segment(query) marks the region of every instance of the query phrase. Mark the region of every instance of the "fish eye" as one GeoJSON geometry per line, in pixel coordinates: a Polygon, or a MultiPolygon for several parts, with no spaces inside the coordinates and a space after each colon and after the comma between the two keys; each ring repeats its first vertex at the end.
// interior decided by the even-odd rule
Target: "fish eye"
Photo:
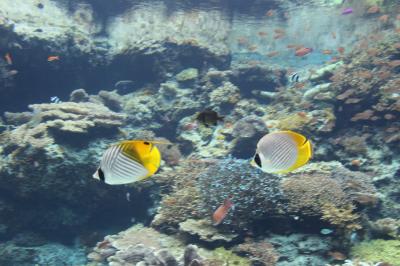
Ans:
{"type": "Polygon", "coordinates": [[[150,145],[150,143],[146,141],[143,143],[146,145],[150,145]]]}
{"type": "Polygon", "coordinates": [[[262,168],[261,160],[259,155],[257,152],[254,157],[254,161],[258,167],[262,168]]]}

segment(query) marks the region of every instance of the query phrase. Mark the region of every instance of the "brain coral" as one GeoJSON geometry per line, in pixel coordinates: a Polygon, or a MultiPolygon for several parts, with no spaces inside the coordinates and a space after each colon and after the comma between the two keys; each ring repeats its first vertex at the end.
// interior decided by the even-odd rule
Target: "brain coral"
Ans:
{"type": "Polygon", "coordinates": [[[234,211],[230,211],[224,221],[225,224],[230,224],[241,227],[254,220],[262,217],[267,214],[276,213],[280,213],[282,207],[278,200],[281,198],[280,183],[280,178],[276,176],[266,174],[251,166],[248,160],[244,160],[231,158],[221,160],[206,170],[198,176],[198,187],[201,193],[206,207],[210,214],[219,206],[223,203],[226,198],[230,197],[235,206],[234,211]]]}

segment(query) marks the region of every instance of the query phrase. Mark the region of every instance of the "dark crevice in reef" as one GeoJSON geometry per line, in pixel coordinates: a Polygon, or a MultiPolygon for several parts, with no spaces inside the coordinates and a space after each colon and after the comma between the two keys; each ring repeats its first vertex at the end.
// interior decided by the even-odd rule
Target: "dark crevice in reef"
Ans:
{"type": "MultiPolygon", "coordinates": [[[[224,70],[229,66],[230,60],[229,56],[221,58],[217,58],[213,55],[197,47],[187,45],[179,46],[171,44],[166,44],[167,50],[162,53],[157,53],[149,55],[135,54],[118,55],[109,62],[97,63],[92,63],[87,55],[74,55],[72,51],[66,51],[66,54],[59,54],[61,60],[50,62],[46,58],[54,53],[38,48],[23,50],[9,51],[13,56],[13,68],[18,70],[18,74],[14,76],[13,87],[4,92],[0,100],[0,112],[8,111],[13,112],[26,110],[26,106],[32,103],[49,102],[51,96],[57,96],[63,101],[67,101],[71,92],[76,89],[83,88],[90,94],[95,94],[100,90],[113,90],[116,82],[120,80],[134,80],[133,89],[145,86],[152,88],[158,88],[159,84],[165,80],[169,74],[174,74],[188,67],[203,69],[213,66],[224,70]],[[200,60],[192,60],[194,56],[200,60]]],[[[132,91],[121,91],[123,95],[132,91]]]]}

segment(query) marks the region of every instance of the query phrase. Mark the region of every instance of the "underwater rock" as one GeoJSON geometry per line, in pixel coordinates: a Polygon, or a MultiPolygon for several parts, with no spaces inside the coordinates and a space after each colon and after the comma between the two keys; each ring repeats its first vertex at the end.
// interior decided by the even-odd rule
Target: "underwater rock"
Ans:
{"type": "Polygon", "coordinates": [[[70,95],[69,101],[78,103],[81,102],[85,102],[89,101],[89,96],[87,92],[83,89],[78,89],[73,91],[72,91],[70,95]]]}
{"type": "Polygon", "coordinates": [[[186,83],[184,82],[192,81],[198,78],[199,72],[198,74],[198,69],[194,68],[189,68],[182,71],[176,75],[176,80],[179,82],[186,83]]]}
{"type": "Polygon", "coordinates": [[[212,90],[213,91],[209,94],[209,98],[211,106],[220,107],[221,109],[225,109],[227,105],[233,105],[237,103],[240,99],[240,90],[236,86],[229,82],[222,82],[224,83],[220,86],[212,90]]]}
{"type": "Polygon", "coordinates": [[[250,115],[239,120],[233,125],[232,133],[233,141],[233,145],[231,149],[232,156],[238,158],[245,159],[249,158],[254,155],[257,144],[260,138],[269,132],[264,121],[260,118],[254,115],[250,115]]]}
{"type": "Polygon", "coordinates": [[[172,236],[168,236],[160,233],[150,228],[146,228],[140,225],[137,225],[116,235],[109,236],[105,237],[104,241],[98,243],[88,257],[91,261],[99,262],[103,262],[107,261],[111,266],[122,266],[127,264],[140,265],[154,265],[167,266],[190,265],[203,265],[195,263],[201,263],[204,259],[198,255],[196,246],[192,245],[187,246],[182,242],[172,236]]]}
{"type": "MultiPolygon", "coordinates": [[[[175,166],[178,165],[182,157],[182,155],[177,145],[159,145],[159,149],[161,154],[162,154],[162,161],[163,159],[166,163],[167,164],[171,166],[175,166]]],[[[162,141],[164,139],[160,138],[162,139],[157,139],[162,141]]],[[[169,142],[168,139],[167,142],[169,142]]]]}
{"type": "Polygon", "coordinates": [[[279,86],[283,86],[287,82],[285,72],[286,74],[286,70],[283,70],[268,68],[264,66],[255,66],[237,65],[232,70],[232,74],[230,77],[231,82],[238,87],[243,95],[251,96],[251,90],[270,91],[275,91],[279,86]]]}
{"type": "Polygon", "coordinates": [[[183,265],[186,266],[203,266],[203,262],[202,264],[203,259],[198,255],[198,251],[197,246],[193,245],[188,245],[185,249],[183,257],[183,265]]]}
{"type": "Polygon", "coordinates": [[[18,147],[26,147],[31,146],[38,149],[45,149],[50,153],[51,145],[56,142],[56,138],[60,141],[59,134],[88,134],[90,130],[96,128],[111,129],[116,129],[122,125],[126,115],[113,112],[102,105],[91,103],[82,103],[64,102],[56,104],[33,104],[28,107],[33,110],[31,120],[27,123],[23,124],[12,130],[7,132],[4,136],[8,141],[8,145],[15,145],[18,147]]]}
{"type": "Polygon", "coordinates": [[[370,223],[370,225],[372,233],[378,237],[389,237],[396,238],[400,236],[400,220],[398,220],[391,218],[382,218],[384,219],[379,219],[370,223]]]}
{"type": "Polygon", "coordinates": [[[243,254],[251,258],[252,265],[257,265],[272,266],[276,265],[279,258],[279,254],[275,249],[273,245],[264,240],[265,241],[247,241],[234,247],[233,251],[238,254],[243,254]]]}
{"type": "Polygon", "coordinates": [[[211,224],[209,220],[199,220],[189,219],[180,223],[179,226],[180,231],[187,233],[191,235],[198,236],[202,240],[208,242],[216,242],[220,243],[225,242],[229,243],[239,236],[236,234],[231,234],[223,233],[219,232],[217,228],[211,224]]]}
{"type": "Polygon", "coordinates": [[[324,265],[328,263],[327,259],[325,256],[329,251],[333,249],[332,242],[326,238],[303,234],[296,234],[282,235],[273,235],[264,240],[273,245],[280,256],[279,260],[276,265],[279,266],[304,265],[308,265],[317,266],[324,265]]]}
{"type": "Polygon", "coordinates": [[[52,104],[37,104],[29,105],[29,108],[33,110],[33,112],[39,115],[40,121],[46,125],[46,127],[55,129],[66,132],[77,133],[87,133],[90,128],[98,127],[109,128],[117,127],[122,125],[126,117],[124,114],[118,114],[101,105],[92,103],[82,103],[62,102],[64,103],[52,104]]]}
{"type": "Polygon", "coordinates": [[[106,91],[102,90],[100,91],[99,91],[98,95],[102,101],[104,105],[113,111],[118,112],[122,110],[122,102],[120,98],[121,96],[115,91],[106,91]]]}

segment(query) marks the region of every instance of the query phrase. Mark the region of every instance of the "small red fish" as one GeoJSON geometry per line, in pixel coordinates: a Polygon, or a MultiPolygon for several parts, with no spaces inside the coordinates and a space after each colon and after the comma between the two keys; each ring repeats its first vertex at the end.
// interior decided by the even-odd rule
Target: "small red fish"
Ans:
{"type": "Polygon", "coordinates": [[[223,204],[217,208],[213,214],[212,218],[214,226],[219,225],[223,220],[225,218],[229,211],[234,205],[230,199],[228,198],[226,199],[225,199],[223,204]]]}
{"type": "Polygon", "coordinates": [[[266,13],[266,16],[271,17],[274,15],[274,10],[270,9],[272,10],[268,10],[266,13]]]}
{"type": "Polygon", "coordinates": [[[343,55],[345,51],[345,48],[343,47],[338,47],[337,49],[340,54],[343,55]]]}
{"type": "Polygon", "coordinates": [[[295,51],[295,56],[301,57],[306,55],[312,52],[313,50],[312,48],[304,47],[300,48],[295,51]]]}
{"type": "Polygon", "coordinates": [[[378,20],[383,23],[386,24],[387,23],[389,19],[389,15],[383,15],[379,17],[378,20]]]}
{"type": "Polygon", "coordinates": [[[47,59],[48,62],[52,62],[55,61],[60,60],[60,57],[58,56],[49,56],[47,59]]]}
{"type": "Polygon", "coordinates": [[[380,12],[380,8],[379,7],[375,5],[375,6],[370,7],[367,11],[368,14],[374,14],[380,12]]]}
{"type": "Polygon", "coordinates": [[[323,52],[322,53],[326,55],[328,55],[332,54],[332,50],[326,49],[321,51],[323,52]]]}
{"type": "Polygon", "coordinates": [[[273,51],[266,54],[268,57],[273,57],[279,55],[279,51],[273,51]]]}
{"type": "Polygon", "coordinates": [[[4,57],[8,65],[12,65],[13,63],[12,58],[10,54],[11,53],[6,53],[4,57]]]}
{"type": "Polygon", "coordinates": [[[268,35],[268,33],[264,31],[260,31],[259,33],[258,31],[258,35],[261,37],[264,37],[268,35]]]}

